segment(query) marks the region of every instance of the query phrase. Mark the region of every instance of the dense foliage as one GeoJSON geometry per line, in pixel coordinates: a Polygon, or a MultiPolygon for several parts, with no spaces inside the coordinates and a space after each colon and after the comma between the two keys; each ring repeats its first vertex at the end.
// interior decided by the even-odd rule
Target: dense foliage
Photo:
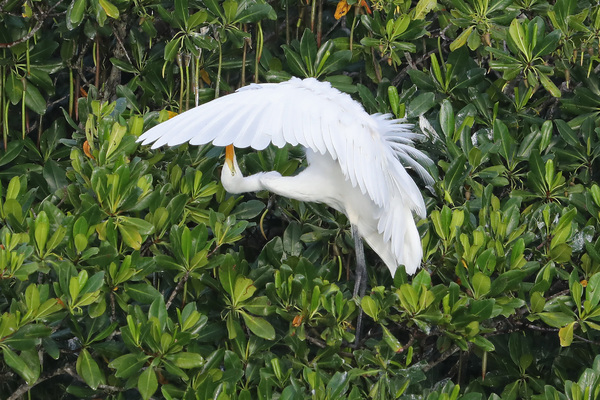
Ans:
{"type": "MultiPolygon", "coordinates": [[[[206,399],[381,399],[404,398],[451,399],[594,399],[600,397],[600,251],[600,163],[600,7],[597,2],[566,0],[386,0],[362,1],[164,0],[0,0],[0,354],[0,398],[15,400],[23,398],[206,399]],[[347,218],[321,205],[301,203],[263,193],[230,196],[218,182],[222,149],[209,146],[149,150],[134,143],[141,132],[176,113],[252,82],[280,81],[292,76],[323,78],[357,98],[369,112],[392,113],[414,123],[427,140],[419,145],[436,163],[434,188],[424,189],[429,216],[419,224],[425,253],[422,270],[412,278],[400,270],[394,278],[369,251],[369,289],[363,299],[352,299],[354,256],[347,218]],[[356,322],[360,307],[365,313],[363,334],[354,346],[356,322]]],[[[301,149],[272,149],[238,154],[245,173],[274,169],[289,175],[302,165],[301,149]]]]}

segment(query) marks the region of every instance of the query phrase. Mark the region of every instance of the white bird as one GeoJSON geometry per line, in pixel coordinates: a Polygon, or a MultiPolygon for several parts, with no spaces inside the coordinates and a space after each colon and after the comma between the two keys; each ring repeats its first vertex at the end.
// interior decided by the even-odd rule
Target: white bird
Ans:
{"type": "Polygon", "coordinates": [[[420,136],[411,131],[412,126],[393,119],[389,114],[368,114],[359,103],[326,82],[320,82],[313,78],[303,79],[293,78],[286,82],[275,84],[251,84],[234,93],[217,99],[183,113],[145,132],[137,141],[146,144],[153,143],[152,149],[165,145],[174,146],[188,142],[193,145],[202,145],[211,142],[216,146],[227,146],[226,159],[221,176],[222,184],[227,191],[234,194],[265,190],[300,201],[324,203],[345,214],[352,225],[357,243],[356,231],[381,258],[393,276],[398,266],[403,263],[408,274],[414,274],[420,265],[422,257],[422,245],[412,212],[425,218],[426,209],[421,192],[402,164],[415,170],[427,184],[431,184],[433,180],[422,164],[433,163],[426,155],[413,147],[413,141],[420,136]],[[287,144],[304,146],[308,166],[295,176],[285,177],[275,171],[258,173],[247,177],[242,176],[232,147],[263,149],[271,143],[280,148],[287,144]]]}

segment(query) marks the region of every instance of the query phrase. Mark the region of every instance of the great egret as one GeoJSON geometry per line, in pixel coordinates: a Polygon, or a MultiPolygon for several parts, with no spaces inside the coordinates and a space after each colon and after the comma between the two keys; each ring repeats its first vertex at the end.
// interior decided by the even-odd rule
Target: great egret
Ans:
{"type": "MultiPolygon", "coordinates": [[[[324,203],[345,214],[352,225],[357,247],[362,246],[358,233],[381,258],[393,276],[398,266],[403,263],[408,274],[414,274],[420,265],[422,254],[420,238],[412,213],[425,217],[426,209],[420,190],[405,169],[403,163],[417,172],[428,185],[433,180],[422,164],[432,162],[427,156],[413,147],[413,140],[420,136],[410,130],[412,126],[381,114],[369,115],[358,102],[324,82],[320,82],[313,78],[303,79],[294,78],[279,84],[254,84],[190,110],[154,127],[139,137],[138,141],[156,148],[165,145],[173,146],[188,142],[194,146],[211,142],[216,146],[227,146],[226,159],[221,176],[222,184],[227,191],[234,194],[255,191],[267,190],[279,195],[302,201],[324,203]],[[285,177],[275,171],[259,173],[245,177],[241,173],[232,147],[263,149],[271,143],[280,148],[288,144],[304,146],[308,166],[295,176],[285,177]]],[[[364,272],[358,269],[355,289],[364,283],[364,272]]]]}

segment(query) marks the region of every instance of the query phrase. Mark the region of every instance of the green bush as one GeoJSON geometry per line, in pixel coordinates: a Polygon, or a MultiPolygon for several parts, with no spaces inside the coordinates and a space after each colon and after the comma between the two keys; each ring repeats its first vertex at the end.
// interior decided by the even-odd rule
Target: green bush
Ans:
{"type": "MultiPolygon", "coordinates": [[[[172,1],[84,0],[20,1],[4,0],[0,2],[0,130],[0,397],[13,400],[25,398],[204,399],[517,399],[598,399],[600,394],[600,172],[600,5],[572,0],[418,0],[341,1],[179,0],[172,1]],[[318,77],[353,95],[368,111],[389,113],[414,123],[428,141],[419,145],[436,163],[434,187],[424,191],[429,216],[419,224],[425,253],[422,271],[410,278],[401,269],[392,278],[377,256],[369,252],[369,288],[366,297],[352,299],[354,252],[347,218],[319,204],[307,204],[262,193],[231,196],[218,183],[222,148],[187,146],[152,151],[134,142],[143,131],[168,117],[254,81],[279,82],[293,76],[318,77]],[[361,308],[366,315],[361,340],[354,346],[356,319],[361,308]]],[[[300,148],[241,151],[239,160],[248,173],[273,169],[289,175],[303,164],[300,148]]]]}

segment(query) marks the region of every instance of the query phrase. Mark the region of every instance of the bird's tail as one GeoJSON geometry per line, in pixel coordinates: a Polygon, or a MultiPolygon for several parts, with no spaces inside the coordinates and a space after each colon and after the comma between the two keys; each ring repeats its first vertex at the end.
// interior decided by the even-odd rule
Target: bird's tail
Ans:
{"type": "Polygon", "coordinates": [[[387,221],[388,225],[382,231],[383,225],[367,232],[361,232],[366,241],[369,245],[381,258],[389,269],[393,277],[399,264],[404,264],[406,271],[409,275],[414,274],[420,265],[423,253],[420,237],[411,209],[400,201],[396,201],[391,206],[389,210],[383,211],[380,221],[387,221]]]}

